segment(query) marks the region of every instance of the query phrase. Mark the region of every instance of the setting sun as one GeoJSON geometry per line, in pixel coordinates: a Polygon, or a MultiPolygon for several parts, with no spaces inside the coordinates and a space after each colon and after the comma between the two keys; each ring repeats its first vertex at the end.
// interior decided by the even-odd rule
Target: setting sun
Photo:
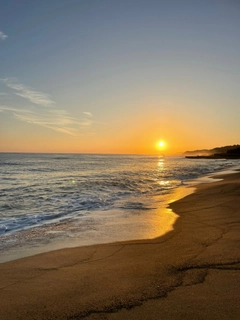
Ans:
{"type": "Polygon", "coordinates": [[[165,144],[164,141],[160,141],[158,144],[158,146],[162,148],[162,146],[163,148],[165,144]]]}
{"type": "Polygon", "coordinates": [[[158,142],[157,140],[155,147],[158,153],[159,153],[160,150],[161,152],[164,151],[166,151],[166,142],[163,140],[159,140],[158,142]]]}

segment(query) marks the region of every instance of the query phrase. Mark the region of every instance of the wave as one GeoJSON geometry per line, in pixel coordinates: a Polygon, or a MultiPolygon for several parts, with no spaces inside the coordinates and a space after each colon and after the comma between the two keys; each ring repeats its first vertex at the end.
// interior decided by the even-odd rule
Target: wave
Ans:
{"type": "Polygon", "coordinates": [[[212,172],[227,168],[238,162],[230,160],[191,160],[178,157],[174,158],[137,156],[76,155],[62,156],[61,155],[5,155],[0,170],[0,178],[4,183],[0,199],[0,235],[52,223],[67,221],[81,220],[83,216],[97,212],[105,212],[117,209],[128,215],[134,214],[136,210],[143,212],[156,209],[155,197],[160,197],[172,192],[176,188],[184,184],[189,184],[191,180],[212,172]]]}

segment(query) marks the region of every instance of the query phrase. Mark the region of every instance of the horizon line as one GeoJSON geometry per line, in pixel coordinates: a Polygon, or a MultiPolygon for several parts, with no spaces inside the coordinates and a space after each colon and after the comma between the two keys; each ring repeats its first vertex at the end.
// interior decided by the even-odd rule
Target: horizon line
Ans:
{"type": "Polygon", "coordinates": [[[137,153],[103,153],[85,152],[40,152],[22,151],[0,151],[0,154],[70,154],[89,155],[123,155],[142,156],[164,156],[162,157],[169,156],[179,156],[183,155],[183,153],[167,154],[162,154],[164,153],[159,154],[137,153]]]}

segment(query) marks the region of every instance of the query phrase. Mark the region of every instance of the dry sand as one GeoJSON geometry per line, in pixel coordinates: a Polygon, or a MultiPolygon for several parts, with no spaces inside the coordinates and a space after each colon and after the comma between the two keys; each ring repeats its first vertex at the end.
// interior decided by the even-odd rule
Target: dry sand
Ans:
{"type": "Polygon", "coordinates": [[[133,241],[60,250],[0,264],[0,320],[33,319],[48,319],[125,320],[212,319],[240,319],[240,181],[240,173],[224,176],[224,180],[209,184],[199,185],[196,192],[172,204],[171,207],[180,217],[174,225],[174,230],[164,236],[151,240],[133,241]]]}

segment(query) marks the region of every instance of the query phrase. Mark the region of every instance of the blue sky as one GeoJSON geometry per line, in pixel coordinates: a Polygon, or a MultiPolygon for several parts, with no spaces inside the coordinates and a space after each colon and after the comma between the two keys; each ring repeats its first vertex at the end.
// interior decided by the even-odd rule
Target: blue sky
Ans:
{"type": "Polygon", "coordinates": [[[0,1],[0,147],[0,151],[99,152],[154,153],[154,145],[157,140],[163,139],[169,144],[169,150],[176,152],[191,148],[200,148],[239,143],[240,133],[239,125],[240,113],[239,99],[240,65],[240,2],[236,0],[157,0],[130,0],[126,1],[84,0],[56,0],[15,1],[0,1]]]}

